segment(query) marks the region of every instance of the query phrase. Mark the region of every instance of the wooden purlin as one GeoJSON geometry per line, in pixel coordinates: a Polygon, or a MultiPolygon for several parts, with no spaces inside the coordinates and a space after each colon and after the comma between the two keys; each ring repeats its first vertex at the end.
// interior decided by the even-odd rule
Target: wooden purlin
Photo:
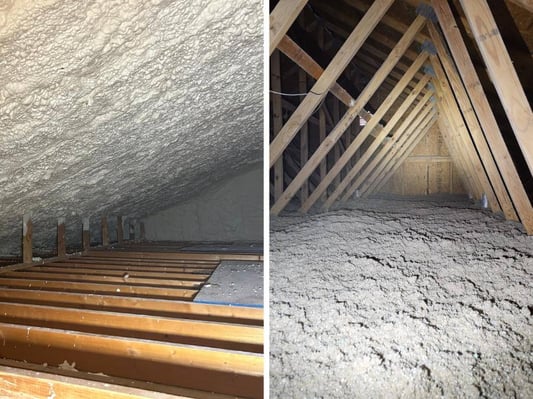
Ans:
{"type": "Polygon", "coordinates": [[[272,54],[290,27],[296,19],[307,2],[307,0],[280,0],[270,14],[269,19],[269,32],[270,36],[269,41],[269,54],[272,55],[272,54]]]}
{"type": "Polygon", "coordinates": [[[533,114],[530,105],[507,50],[486,0],[468,1],[460,0],[464,12],[486,66],[489,75],[495,87],[528,167],[531,175],[533,175],[533,114]]]}
{"type": "Polygon", "coordinates": [[[493,157],[493,155],[486,141],[478,121],[474,113],[470,100],[457,71],[447,51],[442,38],[434,25],[430,22],[428,27],[433,43],[437,49],[437,53],[458,103],[475,145],[498,200],[506,218],[512,220],[519,220],[512,203],[493,157]]]}
{"type": "Polygon", "coordinates": [[[466,88],[475,111],[499,169],[520,220],[528,235],[533,235],[533,208],[505,143],[497,122],[491,109],[471,60],[448,3],[444,0],[432,0],[432,4],[452,55],[466,88]]]}
{"type": "MultiPolygon", "coordinates": [[[[367,192],[372,192],[373,189],[378,186],[383,178],[399,159],[402,153],[402,149],[405,149],[406,144],[413,140],[423,128],[434,116],[435,112],[432,105],[428,103],[423,103],[424,107],[418,107],[411,111],[405,123],[395,132],[396,139],[385,156],[379,160],[378,165],[371,174],[360,187],[360,194],[367,192]]],[[[346,200],[350,197],[346,196],[342,200],[346,200]]]]}
{"type": "MultiPolygon", "coordinates": [[[[392,106],[395,102],[399,95],[412,80],[415,74],[421,67],[426,60],[428,55],[427,53],[421,53],[419,57],[413,64],[393,90],[389,94],[378,109],[371,120],[367,123],[351,145],[343,154],[336,164],[332,167],[328,174],[325,178],[310,196],[304,205],[300,209],[301,212],[307,212],[312,206],[327,189],[328,187],[360,147],[369,134],[392,106]]],[[[346,187],[349,182],[344,179],[340,186],[336,187],[333,193],[327,201],[332,203],[337,197],[346,187]]],[[[380,143],[387,134],[390,128],[384,127],[374,141],[380,143]]],[[[365,162],[359,160],[357,167],[365,162]]],[[[424,85],[421,86],[419,90],[423,89],[424,85]]]]}
{"type": "MultiPolygon", "coordinates": [[[[353,121],[360,111],[367,103],[411,43],[415,34],[421,30],[425,23],[425,18],[418,16],[398,43],[382,66],[375,74],[372,79],[358,97],[355,102],[348,110],[340,121],[310,158],[307,164],[303,167],[298,175],[286,189],[282,196],[271,208],[271,213],[277,215],[288,203],[300,187],[302,182],[311,174],[318,164],[327,154],[332,147],[344,133],[348,127],[353,121]]],[[[351,146],[357,147],[361,144],[360,133],[351,146]]]]}
{"type": "Polygon", "coordinates": [[[390,168],[385,176],[381,179],[376,187],[370,190],[363,195],[367,196],[375,192],[379,191],[384,184],[390,179],[398,168],[403,164],[406,159],[431,128],[436,122],[436,118],[434,116],[420,132],[418,136],[412,138],[406,145],[406,147],[403,153],[396,163],[390,168]]]}
{"type": "MultiPolygon", "coordinates": [[[[197,264],[206,266],[200,270],[212,272],[214,268],[207,268],[225,254],[198,253],[181,255],[174,252],[146,252],[142,258],[137,251],[95,250],[96,256],[77,256],[42,264],[26,265],[24,269],[0,273],[0,279],[5,287],[0,293],[0,327],[3,343],[0,376],[7,361],[25,369],[38,369],[43,373],[61,373],[66,367],[76,371],[77,382],[66,389],[65,397],[76,397],[80,385],[97,374],[99,381],[112,384],[117,379],[124,385],[142,387],[157,391],[162,398],[167,393],[189,393],[196,398],[235,396],[260,399],[263,393],[263,309],[217,305],[180,301],[172,295],[163,295],[158,299],[134,296],[155,289],[167,289],[170,293],[174,287],[195,282],[194,295],[207,276],[204,272],[180,275],[171,272],[165,277],[164,270],[179,269],[188,264],[193,268],[197,264]],[[106,281],[110,291],[104,294],[95,294],[96,288],[86,281],[89,276],[106,281]],[[146,275],[138,278],[126,264],[138,266],[143,262],[146,275]],[[75,284],[68,292],[54,290],[54,283],[75,284]],[[71,273],[67,273],[69,262],[85,264],[87,275],[75,266],[71,273]],[[10,281],[31,283],[24,288],[10,287],[10,281]],[[103,261],[112,263],[120,260],[117,268],[111,268],[105,275],[107,266],[103,261]],[[123,275],[119,284],[116,277],[121,267],[123,275]]],[[[20,394],[27,391],[31,378],[26,386],[14,376],[10,376],[14,384],[10,387],[0,383],[0,392],[12,398],[7,392],[20,394]]]]}
{"type": "Polygon", "coordinates": [[[376,0],[333,59],[320,77],[313,86],[311,90],[300,105],[285,124],[279,134],[275,137],[270,146],[270,159],[269,166],[272,167],[304,123],[309,117],[327,94],[330,88],[335,82],[376,25],[391,5],[394,0],[376,0]]]}
{"type": "MultiPolygon", "coordinates": [[[[309,156],[309,122],[304,123],[300,132],[300,149],[299,153],[300,166],[306,163],[309,156]]],[[[302,93],[307,91],[307,78],[306,74],[304,70],[300,69],[299,72],[299,91],[302,93]]],[[[300,193],[300,201],[303,203],[307,199],[309,191],[309,183],[307,179],[302,185],[300,193]]],[[[279,196],[274,199],[277,200],[279,196]]]]}
{"type": "MultiPolygon", "coordinates": [[[[358,163],[346,178],[343,186],[338,191],[333,193],[323,206],[324,209],[328,209],[341,194],[346,189],[346,193],[343,198],[349,198],[353,194],[368,175],[374,166],[379,161],[379,157],[383,155],[378,151],[374,157],[375,164],[370,163],[364,170],[366,164],[378,149],[380,143],[376,142],[372,144],[358,163]],[[364,172],[350,185],[352,181],[361,170],[364,172]]],[[[386,130],[391,131],[400,120],[403,120],[399,126],[395,135],[405,130],[413,117],[411,114],[417,115],[417,107],[422,107],[429,102],[433,94],[430,90],[421,98],[418,104],[414,108],[412,113],[406,116],[408,109],[421,92],[421,88],[425,86],[431,77],[427,74],[426,78],[421,80],[418,87],[413,90],[412,95],[402,103],[386,126],[391,126],[386,130]]]]}

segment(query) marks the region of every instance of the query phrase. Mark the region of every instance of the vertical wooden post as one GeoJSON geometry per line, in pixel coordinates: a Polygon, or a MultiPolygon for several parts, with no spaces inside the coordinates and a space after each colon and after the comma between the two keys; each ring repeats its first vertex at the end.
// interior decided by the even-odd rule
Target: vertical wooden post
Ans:
{"type": "MultiPolygon", "coordinates": [[[[308,160],[308,156],[309,134],[308,124],[307,122],[302,125],[300,133],[300,169],[306,164],[308,160]]],[[[307,92],[307,76],[304,70],[300,69],[299,72],[299,91],[302,93],[307,92]]],[[[309,189],[308,180],[306,180],[302,185],[300,193],[300,200],[303,205],[308,196],[309,189]]]]}
{"type": "Polygon", "coordinates": [[[89,217],[84,217],[82,220],[82,250],[85,252],[89,250],[90,246],[90,221],[89,217]]]}
{"type": "Polygon", "coordinates": [[[66,255],[65,231],[65,218],[61,217],[62,218],[58,218],[57,225],[57,256],[60,257],[65,257],[66,255]]]}
{"type": "MultiPolygon", "coordinates": [[[[333,98],[333,107],[332,109],[334,126],[336,126],[340,119],[340,112],[339,101],[335,98],[333,98]]],[[[341,156],[341,140],[338,140],[333,149],[333,158],[334,160],[333,165],[337,164],[341,156]]],[[[335,188],[341,183],[341,177],[342,169],[335,177],[332,183],[333,188],[335,188]]],[[[343,133],[346,135],[348,132],[343,133]]]]}
{"type": "Polygon", "coordinates": [[[109,238],[108,223],[107,218],[106,216],[102,216],[101,221],[101,227],[102,241],[102,245],[104,246],[108,246],[109,244],[109,238]]]}
{"type": "Polygon", "coordinates": [[[140,240],[143,241],[146,239],[145,226],[144,222],[140,222],[140,240]]]}
{"type": "MultiPolygon", "coordinates": [[[[272,122],[273,136],[274,138],[283,127],[282,110],[282,99],[280,94],[272,93],[272,122]]],[[[280,59],[280,53],[277,49],[272,55],[270,60],[271,64],[271,86],[273,91],[281,92],[282,90],[281,82],[280,59]]],[[[283,192],[284,184],[283,157],[279,157],[274,164],[274,199],[276,202],[283,192]]]]}
{"type": "Polygon", "coordinates": [[[31,213],[27,213],[23,215],[23,234],[22,245],[23,263],[27,264],[32,263],[32,257],[33,259],[32,250],[32,217],[31,213]]]}
{"type": "Polygon", "coordinates": [[[128,223],[129,240],[132,241],[136,240],[135,239],[135,220],[131,219],[130,219],[128,223]]]}
{"type": "Polygon", "coordinates": [[[122,216],[117,216],[117,242],[120,244],[122,244],[124,238],[123,229],[123,225],[122,216]]]}

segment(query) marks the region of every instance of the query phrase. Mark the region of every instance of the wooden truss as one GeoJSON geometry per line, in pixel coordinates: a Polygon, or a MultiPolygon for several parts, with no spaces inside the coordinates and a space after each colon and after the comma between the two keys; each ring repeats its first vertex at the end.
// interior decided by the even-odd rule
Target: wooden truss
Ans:
{"type": "MultiPolygon", "coordinates": [[[[346,0],[343,4],[361,15],[350,34],[346,26],[354,26],[352,13],[339,12],[331,2],[307,1],[288,2],[281,0],[272,12],[270,44],[274,118],[269,161],[270,167],[274,167],[274,189],[270,214],[277,215],[293,200],[299,197],[300,211],[305,213],[318,204],[325,210],[354,196],[365,196],[377,192],[404,162],[418,143],[433,126],[438,126],[464,186],[475,200],[485,196],[492,212],[502,212],[506,219],[520,222],[528,234],[533,234],[533,208],[518,170],[505,142],[453,14],[447,0],[403,0],[410,6],[418,6],[418,15],[409,25],[386,13],[393,3],[389,0],[366,1],[346,0]],[[291,25],[300,18],[304,21],[306,8],[336,17],[337,23],[321,19],[322,30],[318,35],[318,47],[325,49],[324,30],[347,38],[325,68],[290,37],[291,25]],[[299,67],[297,89],[306,96],[299,104],[286,108],[291,113],[283,124],[283,109],[280,63],[281,53],[299,67]],[[349,75],[353,67],[369,78],[363,85],[358,84],[358,95],[339,82],[339,77],[349,75]],[[318,143],[311,153],[310,123],[319,125],[318,143]],[[288,148],[296,137],[299,142],[299,164],[293,161],[288,148]],[[284,162],[293,172],[290,177],[283,172],[284,162]],[[362,128],[355,128],[361,117],[366,122],[362,128]],[[400,39],[385,32],[399,33],[400,39]]],[[[485,0],[468,1],[460,0],[463,12],[507,116],[529,171],[533,175],[533,114],[492,14],[485,0]]],[[[526,10],[527,2],[515,1],[526,10]]]]}

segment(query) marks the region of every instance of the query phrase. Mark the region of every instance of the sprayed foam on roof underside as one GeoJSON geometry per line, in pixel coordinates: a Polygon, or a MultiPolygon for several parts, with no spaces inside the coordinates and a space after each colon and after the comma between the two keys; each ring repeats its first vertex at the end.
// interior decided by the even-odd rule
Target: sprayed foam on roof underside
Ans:
{"type": "Polygon", "coordinates": [[[20,245],[20,216],[26,211],[33,211],[34,222],[54,223],[57,217],[78,218],[85,215],[124,214],[140,216],[154,212],[191,197],[214,182],[260,160],[262,155],[262,6],[260,0],[84,1],[11,1],[0,5],[0,227],[0,254],[20,245]]]}

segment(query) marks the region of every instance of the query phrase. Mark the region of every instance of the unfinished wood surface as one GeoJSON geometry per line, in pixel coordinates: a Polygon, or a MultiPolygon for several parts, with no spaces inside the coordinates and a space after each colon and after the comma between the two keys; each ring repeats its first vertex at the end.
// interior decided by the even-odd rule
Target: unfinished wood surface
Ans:
{"type": "Polygon", "coordinates": [[[143,241],[146,239],[146,233],[145,226],[144,222],[140,222],[140,240],[143,241]]]}
{"type": "MultiPolygon", "coordinates": [[[[280,94],[273,93],[271,94],[272,104],[272,120],[273,138],[279,133],[283,126],[282,113],[282,98],[280,94]]],[[[272,90],[279,93],[282,92],[280,62],[280,53],[276,49],[270,57],[271,84],[272,90]]],[[[281,156],[276,162],[274,166],[274,199],[277,200],[283,192],[284,186],[284,180],[283,159],[281,156]]]]}
{"type": "MultiPolygon", "coordinates": [[[[411,43],[415,34],[421,30],[425,23],[424,17],[417,17],[392,51],[389,57],[375,74],[365,88],[360,94],[353,105],[348,110],[340,121],[320,145],[310,158],[308,162],[301,170],[284,192],[280,199],[271,207],[271,213],[277,215],[288,203],[300,187],[304,180],[308,178],[321,161],[325,158],[330,150],[344,133],[356,117],[358,113],[367,103],[411,43]]],[[[362,143],[361,134],[352,142],[351,147],[357,149],[362,143]]]]}
{"type": "Polygon", "coordinates": [[[391,163],[391,167],[387,168],[387,172],[383,177],[378,180],[378,184],[373,187],[370,187],[368,191],[364,194],[367,196],[376,192],[380,190],[381,188],[402,164],[419,142],[434,124],[437,118],[433,117],[417,134],[411,136],[408,140],[403,149],[399,149],[401,154],[400,158],[391,163]]]}
{"type": "Polygon", "coordinates": [[[484,168],[481,159],[470,134],[465,124],[465,121],[453,92],[448,81],[438,58],[434,56],[431,61],[434,70],[437,77],[436,84],[439,95],[445,106],[450,122],[457,133],[460,148],[464,149],[465,153],[465,159],[472,164],[471,172],[476,176],[480,184],[482,192],[487,196],[491,210],[495,212],[501,211],[501,207],[492,186],[487,172],[484,168]]]}
{"type": "MultiPolygon", "coordinates": [[[[399,128],[395,135],[398,136],[390,151],[382,158],[375,169],[366,180],[364,184],[361,184],[360,190],[360,194],[368,193],[367,195],[376,190],[378,186],[382,183],[384,178],[395,165],[401,162],[402,155],[405,148],[406,144],[415,138],[433,118],[434,111],[430,105],[428,105],[421,110],[415,110],[409,114],[415,116],[411,123],[405,124],[399,128]]],[[[346,195],[344,198],[347,199],[346,195]]]]}
{"type": "Polygon", "coordinates": [[[21,324],[33,326],[63,329],[113,336],[119,336],[217,348],[262,353],[263,347],[263,328],[256,326],[242,326],[234,324],[170,318],[143,315],[141,324],[139,315],[93,310],[83,310],[43,305],[35,305],[0,302],[0,322],[21,324]]]}
{"type": "Polygon", "coordinates": [[[28,264],[32,263],[33,254],[32,251],[32,242],[33,228],[31,214],[27,213],[23,215],[22,238],[22,251],[23,263],[28,264]]]}
{"type": "Polygon", "coordinates": [[[115,258],[128,259],[149,259],[180,260],[190,261],[199,260],[206,261],[237,260],[250,261],[262,261],[264,255],[231,253],[210,253],[180,252],[171,252],[167,253],[155,252],[144,252],[117,250],[109,250],[109,251],[96,248],[92,248],[87,254],[89,256],[107,258],[111,259],[115,258]]]}
{"type": "Polygon", "coordinates": [[[448,3],[444,0],[432,0],[432,4],[457,67],[464,83],[477,116],[493,154],[514,205],[517,214],[528,235],[533,234],[533,208],[518,174],[503,138],[497,122],[491,109],[456,23],[448,3]]]}
{"type": "MultiPolygon", "coordinates": [[[[300,152],[299,157],[300,161],[300,165],[304,165],[307,161],[309,156],[309,131],[308,124],[306,121],[302,126],[300,133],[300,152]]],[[[299,91],[302,93],[307,92],[307,77],[305,72],[302,68],[299,71],[299,91]]],[[[307,199],[309,190],[309,184],[307,179],[302,185],[300,193],[300,201],[303,203],[307,199]]],[[[277,200],[279,196],[274,199],[277,200]]],[[[280,195],[283,193],[281,191],[280,195]]]]}
{"type": "Polygon", "coordinates": [[[272,54],[290,27],[294,22],[307,2],[307,0],[280,0],[270,14],[269,23],[269,30],[270,34],[269,45],[269,54],[272,54]]]}
{"type": "Polygon", "coordinates": [[[117,242],[120,244],[124,243],[123,242],[124,237],[123,226],[122,216],[117,216],[117,225],[116,229],[117,233],[117,242]]]}
{"type": "Polygon", "coordinates": [[[510,0],[514,3],[524,8],[530,12],[531,13],[533,13],[533,0],[510,0]]]}
{"type": "Polygon", "coordinates": [[[202,304],[198,303],[172,300],[132,297],[124,297],[109,295],[46,291],[37,291],[29,289],[11,288],[3,288],[0,292],[0,300],[7,302],[13,302],[68,307],[79,309],[90,309],[150,315],[162,317],[169,317],[222,322],[249,325],[263,325],[263,310],[258,308],[238,307],[202,304]]]}
{"type": "MultiPolygon", "coordinates": [[[[512,220],[518,220],[518,217],[514,209],[513,205],[492,154],[473,109],[469,97],[457,71],[447,51],[442,37],[433,24],[429,23],[428,28],[433,42],[437,50],[438,55],[456,98],[473,140],[489,179],[493,187],[494,191],[506,218],[512,220]]],[[[432,64],[437,64],[435,59],[432,64]]]]}
{"type": "Polygon", "coordinates": [[[108,246],[109,244],[109,240],[108,223],[107,218],[106,216],[102,216],[101,221],[101,225],[102,245],[104,246],[108,246]]]}
{"type": "MultiPolygon", "coordinates": [[[[367,150],[361,158],[359,162],[354,167],[341,186],[338,191],[333,193],[323,207],[328,209],[339,196],[340,196],[345,189],[347,193],[343,196],[343,200],[345,200],[353,195],[363,181],[377,164],[383,155],[378,151],[373,160],[367,167],[368,172],[364,171],[352,184],[352,181],[358,172],[362,170],[364,165],[369,161],[371,156],[377,151],[380,143],[376,140],[367,150]]],[[[401,119],[402,121],[394,133],[394,135],[402,135],[408,128],[411,123],[415,123],[415,118],[429,102],[434,92],[429,91],[422,97],[417,105],[408,113],[409,108],[420,93],[421,88],[425,86],[429,79],[429,75],[427,78],[420,81],[420,86],[415,89],[404,103],[400,106],[386,126],[389,133],[401,119]]]]}
{"type": "MultiPolygon", "coordinates": [[[[213,271],[210,253],[206,255],[207,259],[196,258],[192,260],[172,259],[171,252],[146,253],[147,258],[137,259],[129,257],[134,251],[119,251],[128,253],[128,257],[115,259],[143,263],[144,266],[117,265],[107,271],[104,263],[95,264],[80,262],[84,268],[69,265],[68,260],[26,266],[27,269],[0,272],[0,328],[2,339],[2,364],[9,362],[31,370],[37,369],[45,373],[71,373],[91,380],[94,376],[111,383],[118,380],[122,385],[142,387],[163,393],[191,393],[195,398],[210,397],[234,397],[261,398],[263,391],[263,309],[204,304],[188,302],[196,293],[198,289],[186,290],[174,288],[185,283],[198,288],[210,274],[182,274],[188,278],[180,280],[172,271],[184,265],[198,263],[202,271],[213,271]],[[158,262],[175,266],[155,266],[140,277],[134,271],[121,275],[128,267],[144,267],[150,269],[151,258],[155,254],[158,262]],[[165,277],[161,270],[167,268],[171,270],[165,277]],[[94,278],[103,284],[93,284],[94,278]]],[[[100,250],[97,256],[87,260],[91,262],[106,261],[105,253],[117,253],[109,250],[100,250]]],[[[85,378],[75,383],[85,387],[85,378]]],[[[25,387],[11,387],[18,392],[25,387]]],[[[70,257],[78,260],[84,257],[70,257]]]]}
{"type": "Polygon", "coordinates": [[[90,221],[89,217],[84,217],[82,220],[82,248],[84,252],[88,251],[90,247],[90,221]]]}
{"type": "Polygon", "coordinates": [[[65,231],[65,220],[64,218],[60,218],[58,219],[57,228],[57,255],[58,257],[62,257],[66,256],[66,252],[65,231]]]}
{"type": "Polygon", "coordinates": [[[490,76],[506,113],[531,174],[533,176],[533,114],[530,105],[498,28],[486,0],[468,1],[460,0],[463,9],[490,76]]]}
{"type": "Polygon", "coordinates": [[[363,43],[393,2],[393,0],[376,0],[364,16],[325,70],[313,86],[309,93],[300,105],[285,124],[279,134],[275,137],[270,146],[270,168],[274,165],[275,161],[281,157],[282,153],[300,129],[302,125],[310,116],[328,92],[330,88],[336,81],[363,43]]]}
{"type": "MultiPolygon", "coordinates": [[[[352,144],[345,152],[340,160],[331,170],[330,174],[338,174],[360,147],[363,141],[368,137],[369,133],[375,126],[379,120],[383,118],[390,108],[396,101],[399,95],[405,88],[416,72],[423,64],[427,58],[428,53],[422,53],[386,98],[376,111],[372,120],[366,124],[352,144]]],[[[345,189],[347,188],[351,181],[362,168],[402,116],[423,89],[429,80],[429,76],[426,76],[417,84],[412,92],[402,104],[391,119],[361,156],[359,160],[323,205],[323,209],[328,209],[345,189]]],[[[303,212],[307,212],[313,204],[310,196],[310,200],[302,210],[303,212]]],[[[328,184],[327,176],[323,183],[328,184]]],[[[324,189],[319,186],[315,191],[324,189]]],[[[429,92],[428,98],[432,94],[429,92]]]]}
{"type": "Polygon", "coordinates": [[[64,363],[66,359],[74,364],[77,370],[135,379],[163,384],[217,392],[225,394],[257,398],[262,397],[262,355],[218,349],[167,343],[123,337],[109,337],[93,334],[14,324],[0,323],[0,328],[3,333],[3,356],[10,359],[21,360],[37,364],[46,364],[56,366],[64,363]]]}

